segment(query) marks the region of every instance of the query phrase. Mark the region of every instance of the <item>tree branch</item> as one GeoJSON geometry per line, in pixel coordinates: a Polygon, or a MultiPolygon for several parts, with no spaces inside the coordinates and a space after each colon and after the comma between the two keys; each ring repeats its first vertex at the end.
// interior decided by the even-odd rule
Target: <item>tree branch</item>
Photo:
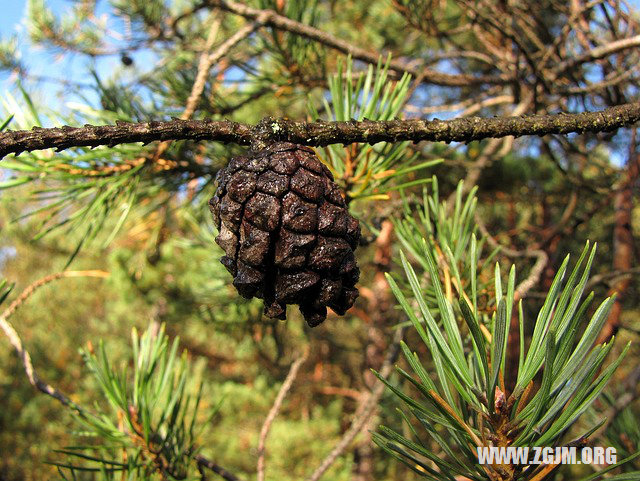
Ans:
{"type": "Polygon", "coordinates": [[[24,346],[20,337],[8,320],[9,317],[39,288],[55,280],[65,277],[107,277],[108,273],[103,271],[95,270],[89,270],[87,271],[65,271],[47,276],[35,282],[27,287],[0,315],[0,328],[8,338],[11,344],[21,360],[27,377],[30,383],[41,392],[50,396],[66,406],[70,407],[75,410],[82,415],[82,409],[60,391],[40,378],[33,365],[30,354],[24,346]]]}
{"type": "Polygon", "coordinates": [[[475,222],[483,236],[487,239],[488,243],[493,247],[497,247],[506,255],[510,257],[524,257],[537,258],[527,278],[520,282],[516,288],[514,294],[514,300],[519,300],[525,297],[530,289],[539,283],[541,275],[549,260],[548,254],[543,249],[528,249],[520,251],[501,245],[491,236],[481,219],[476,211],[474,218],[475,222]]]}
{"type": "Polygon", "coordinates": [[[95,147],[103,145],[111,147],[119,144],[140,142],[147,144],[154,141],[171,140],[206,140],[257,146],[276,141],[287,141],[302,145],[321,146],[338,143],[349,144],[357,142],[374,144],[378,142],[418,141],[468,141],[512,136],[538,135],[612,131],[636,123],[640,118],[640,103],[629,103],[598,111],[573,114],[531,115],[527,116],[490,118],[472,117],[444,121],[436,120],[343,121],[337,122],[326,121],[302,122],[285,119],[266,118],[254,126],[230,121],[186,120],[155,121],[140,123],[118,122],[114,125],[44,128],[35,127],[31,130],[0,132],[0,158],[10,154],[52,148],[59,150],[75,147],[95,147]]]}
{"type": "Polygon", "coordinates": [[[226,481],[239,481],[239,478],[235,475],[221,466],[201,455],[197,455],[195,458],[197,464],[199,468],[206,468],[217,474],[222,477],[226,481]]]}
{"type": "Polygon", "coordinates": [[[278,393],[276,398],[265,420],[260,433],[258,447],[257,476],[257,481],[264,481],[265,477],[265,464],[266,442],[267,437],[271,428],[272,424],[281,408],[284,399],[291,388],[293,383],[302,364],[306,361],[308,354],[308,348],[306,348],[302,354],[293,362],[286,378],[278,393]]]}
{"type": "MultiPolygon", "coordinates": [[[[272,10],[257,9],[231,0],[206,0],[205,4],[212,7],[216,7],[243,17],[255,20],[261,17],[265,19],[265,25],[281,30],[287,31],[315,41],[344,53],[349,54],[354,58],[376,65],[380,58],[380,52],[371,52],[367,50],[353,45],[348,42],[312,26],[295,21],[272,10]]],[[[390,69],[400,73],[408,73],[415,77],[421,77],[423,82],[443,86],[465,86],[490,83],[494,84],[498,83],[503,84],[510,80],[503,76],[479,76],[460,74],[447,74],[428,68],[410,66],[393,59],[390,63],[390,69]]]]}
{"type": "Polygon", "coordinates": [[[640,34],[632,37],[619,40],[594,48],[587,52],[576,57],[570,58],[558,65],[555,70],[557,74],[565,72],[581,64],[594,61],[626,49],[637,48],[640,44],[640,34]]]}
{"type": "MultiPolygon", "coordinates": [[[[385,384],[378,378],[369,395],[359,407],[350,426],[341,439],[321,463],[307,479],[306,481],[319,481],[326,472],[333,464],[345,451],[360,432],[364,428],[378,406],[380,399],[385,391],[385,384]]],[[[392,344],[389,349],[386,357],[380,370],[380,376],[386,378],[390,375],[394,365],[400,353],[400,344],[406,331],[406,326],[396,330],[392,344]]]]}
{"type": "Polygon", "coordinates": [[[187,120],[195,112],[198,101],[204,89],[210,68],[222,59],[233,47],[246,38],[263,25],[264,16],[260,17],[250,24],[246,25],[225,41],[212,53],[208,52],[212,45],[218,30],[220,24],[219,20],[215,21],[211,29],[207,43],[206,50],[202,53],[199,64],[196,79],[193,86],[184,111],[181,118],[187,120]]]}

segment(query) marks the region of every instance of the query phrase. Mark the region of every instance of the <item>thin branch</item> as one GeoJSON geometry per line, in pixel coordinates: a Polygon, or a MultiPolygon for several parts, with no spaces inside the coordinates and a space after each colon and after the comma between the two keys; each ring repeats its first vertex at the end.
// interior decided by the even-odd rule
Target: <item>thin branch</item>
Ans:
{"type": "Polygon", "coordinates": [[[227,481],[239,481],[239,478],[229,471],[210,460],[201,455],[196,455],[195,459],[199,468],[206,468],[217,474],[227,481]]]}
{"type": "MultiPolygon", "coordinates": [[[[188,120],[192,116],[196,109],[200,98],[204,90],[209,72],[212,66],[218,62],[237,44],[263,25],[263,19],[260,18],[250,24],[246,25],[225,41],[213,52],[208,52],[212,47],[218,32],[221,23],[221,19],[216,19],[211,25],[206,43],[205,48],[200,57],[196,78],[193,85],[184,110],[180,117],[181,120],[188,120]]],[[[171,140],[161,142],[153,156],[156,162],[169,147],[171,140]]]]}
{"type": "Polygon", "coordinates": [[[228,121],[188,120],[155,121],[140,123],[118,122],[114,125],[46,128],[35,127],[30,130],[0,132],[0,158],[12,153],[52,148],[61,150],[73,147],[95,147],[103,145],[111,147],[125,143],[141,142],[145,144],[160,140],[184,140],[233,142],[244,145],[266,143],[277,141],[287,141],[302,145],[321,146],[337,143],[349,144],[357,142],[367,143],[409,141],[455,141],[468,142],[474,140],[512,136],[559,134],[591,132],[607,132],[636,123],[640,118],[640,103],[629,103],[599,111],[569,114],[536,115],[492,118],[472,117],[444,121],[434,120],[345,121],[335,122],[328,121],[300,122],[284,119],[265,118],[255,126],[228,121]]]}
{"type": "Polygon", "coordinates": [[[514,102],[515,98],[510,94],[505,95],[500,95],[492,98],[488,98],[481,101],[473,104],[461,112],[460,116],[464,117],[465,116],[472,115],[484,108],[497,105],[510,103],[514,102]]]}
{"type": "Polygon", "coordinates": [[[516,301],[525,297],[530,289],[539,283],[540,279],[549,259],[547,253],[542,250],[536,250],[532,251],[526,251],[519,253],[519,255],[529,257],[536,257],[536,261],[529,274],[528,277],[519,283],[514,293],[514,300],[516,301]]]}
{"type": "MultiPolygon", "coordinates": [[[[383,382],[378,379],[371,392],[365,402],[360,405],[349,428],[338,443],[306,481],[318,481],[333,464],[344,452],[349,446],[355,438],[367,424],[378,405],[378,403],[385,390],[385,386],[383,382]]],[[[380,370],[381,377],[388,377],[391,372],[393,365],[397,359],[400,351],[400,343],[407,328],[402,328],[397,330],[386,358],[380,370]]]]}
{"type": "Polygon", "coordinates": [[[79,271],[64,271],[48,275],[34,282],[27,287],[22,292],[9,306],[0,316],[7,319],[32,295],[34,294],[36,290],[51,282],[62,278],[81,277],[92,277],[105,278],[109,276],[108,272],[100,270],[83,270],[79,271]]]}
{"type": "Polygon", "coordinates": [[[557,75],[571,69],[580,64],[597,60],[625,49],[636,48],[640,45],[640,35],[636,35],[636,36],[620,40],[594,48],[583,54],[566,60],[557,66],[555,70],[557,75]]]}
{"type": "Polygon", "coordinates": [[[625,81],[631,79],[628,83],[636,83],[637,79],[632,77],[637,74],[639,65],[637,64],[634,66],[630,66],[628,69],[621,72],[613,71],[607,75],[600,81],[595,83],[591,83],[585,78],[580,81],[586,85],[582,86],[578,85],[556,89],[556,93],[560,95],[569,95],[586,94],[606,89],[608,87],[621,84],[625,81]]]}
{"type": "Polygon", "coordinates": [[[57,400],[64,405],[75,409],[79,409],[70,399],[61,392],[41,379],[38,375],[33,366],[30,354],[24,347],[19,336],[13,327],[4,316],[0,316],[0,329],[2,329],[22,361],[25,372],[29,381],[35,388],[57,400]]]}
{"type": "Polygon", "coordinates": [[[217,36],[221,23],[221,18],[215,18],[209,30],[204,48],[200,56],[196,77],[189,96],[186,103],[185,109],[180,118],[184,120],[188,119],[192,116],[196,109],[198,102],[206,84],[206,81],[209,75],[209,71],[213,63],[210,51],[217,36]]]}
{"type": "Polygon", "coordinates": [[[549,259],[548,255],[544,250],[538,249],[529,249],[521,251],[509,248],[498,243],[489,233],[486,227],[480,218],[476,211],[474,218],[475,222],[483,236],[485,236],[489,244],[493,247],[497,247],[506,255],[510,257],[526,257],[537,258],[527,278],[519,283],[514,292],[514,300],[518,300],[524,298],[527,294],[529,290],[539,283],[540,278],[549,259]]]}
{"type": "MultiPolygon", "coordinates": [[[[273,10],[261,10],[230,0],[209,0],[204,3],[250,19],[266,18],[265,24],[274,28],[296,34],[350,55],[354,58],[376,65],[380,58],[380,52],[371,52],[367,50],[353,45],[346,41],[312,26],[301,23],[279,14],[273,10]]],[[[509,78],[497,76],[476,76],[464,74],[447,74],[427,68],[413,67],[393,59],[390,63],[390,69],[400,73],[409,73],[415,77],[421,76],[425,83],[446,86],[465,86],[481,84],[507,83],[509,78]]]]}
{"type": "Polygon", "coordinates": [[[605,282],[606,283],[614,284],[623,278],[628,278],[636,274],[640,274],[640,267],[636,267],[626,270],[616,270],[595,275],[590,278],[585,287],[585,291],[588,291],[594,288],[597,284],[605,282]]]}
{"type": "Polygon", "coordinates": [[[181,117],[184,120],[190,118],[196,108],[198,100],[203,91],[210,68],[222,59],[233,47],[246,38],[264,24],[265,16],[260,16],[253,22],[246,25],[225,41],[213,52],[209,53],[207,51],[211,48],[220,23],[219,19],[214,23],[207,40],[207,46],[200,59],[197,75],[190,95],[187,101],[186,107],[181,117]]]}
{"type": "Polygon", "coordinates": [[[57,389],[41,379],[33,366],[30,354],[23,345],[20,337],[14,328],[7,320],[18,308],[23,303],[39,288],[52,281],[64,277],[107,277],[108,273],[103,271],[95,270],[88,271],[65,271],[47,276],[35,282],[26,288],[9,306],[0,316],[0,327],[19,356],[22,362],[27,377],[30,383],[38,390],[52,397],[64,405],[69,407],[81,413],[81,408],[72,401],[65,395],[57,389]]]}
{"type": "Polygon", "coordinates": [[[264,481],[265,471],[265,456],[266,440],[273,422],[280,410],[284,399],[290,390],[300,368],[302,364],[306,361],[308,354],[308,349],[305,350],[292,364],[289,372],[265,420],[260,433],[258,447],[257,476],[257,481],[264,481]]]}
{"type": "Polygon", "coordinates": [[[491,106],[509,103],[513,103],[514,99],[513,95],[508,94],[506,95],[500,95],[479,100],[476,98],[469,98],[462,101],[451,104],[445,104],[430,106],[419,107],[412,105],[406,105],[405,110],[410,113],[418,113],[424,116],[440,112],[448,112],[461,111],[460,117],[471,115],[476,113],[483,108],[491,106]]]}

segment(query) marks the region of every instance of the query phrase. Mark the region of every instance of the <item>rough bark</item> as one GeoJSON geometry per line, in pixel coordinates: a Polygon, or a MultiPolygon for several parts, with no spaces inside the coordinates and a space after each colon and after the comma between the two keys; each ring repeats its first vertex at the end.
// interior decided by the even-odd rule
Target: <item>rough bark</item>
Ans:
{"type": "MultiPolygon", "coordinates": [[[[261,20],[266,25],[282,31],[287,31],[350,55],[355,59],[374,64],[378,63],[380,59],[380,52],[372,52],[360,47],[353,45],[346,41],[312,26],[301,23],[279,14],[273,10],[261,10],[230,0],[207,0],[203,4],[230,12],[248,19],[261,20]]],[[[413,66],[397,60],[391,60],[389,65],[391,69],[399,73],[409,73],[415,78],[420,78],[421,82],[444,86],[465,86],[483,84],[505,84],[513,79],[505,75],[495,76],[478,76],[466,74],[447,74],[430,68],[413,66]]]]}
{"type": "Polygon", "coordinates": [[[37,127],[26,131],[8,131],[0,134],[0,159],[10,154],[52,148],[59,150],[75,147],[113,146],[125,143],[141,142],[145,144],[155,141],[174,140],[216,141],[254,146],[258,148],[276,141],[287,141],[302,145],[321,146],[338,143],[348,144],[359,142],[374,144],[378,142],[419,141],[469,142],[475,140],[513,136],[560,134],[591,132],[607,132],[636,123],[640,118],[640,103],[629,103],[599,111],[574,114],[532,115],[527,116],[487,118],[479,117],[461,118],[447,121],[435,120],[346,121],[334,122],[327,121],[301,122],[284,119],[265,118],[255,126],[229,121],[185,120],[156,121],[140,123],[117,122],[113,125],[74,127],[41,128],[37,127]]]}

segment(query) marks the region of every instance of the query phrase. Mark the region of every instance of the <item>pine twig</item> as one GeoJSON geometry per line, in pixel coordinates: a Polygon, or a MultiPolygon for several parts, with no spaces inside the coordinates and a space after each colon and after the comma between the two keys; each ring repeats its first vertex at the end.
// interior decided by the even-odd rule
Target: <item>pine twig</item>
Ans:
{"type": "Polygon", "coordinates": [[[306,361],[308,354],[308,347],[292,364],[283,384],[280,389],[276,398],[265,420],[260,433],[258,447],[257,476],[257,481],[264,481],[265,471],[265,456],[266,440],[272,425],[281,408],[284,399],[290,390],[300,368],[302,364],[306,361]]]}
{"type": "Polygon", "coordinates": [[[42,380],[34,369],[29,352],[25,349],[19,336],[13,327],[4,316],[0,316],[0,327],[7,337],[22,361],[26,375],[31,385],[40,391],[54,398],[64,405],[79,410],[79,407],[74,404],[68,397],[54,387],[42,380]]]}
{"type": "Polygon", "coordinates": [[[620,105],[599,111],[570,114],[566,113],[492,118],[475,117],[461,118],[446,121],[417,119],[378,121],[326,121],[302,122],[285,119],[266,118],[254,126],[230,121],[186,120],[155,121],[138,123],[118,122],[114,125],[44,128],[35,127],[31,130],[7,131],[0,133],[0,158],[10,154],[53,148],[60,150],[75,147],[115,146],[120,144],[140,142],[147,144],[154,141],[171,140],[183,140],[233,142],[244,145],[284,141],[311,146],[322,146],[338,143],[347,144],[409,141],[418,142],[423,141],[466,142],[488,138],[517,137],[528,135],[538,135],[595,132],[607,132],[636,123],[640,120],[640,102],[620,105]]]}
{"type": "Polygon", "coordinates": [[[16,331],[7,319],[39,288],[57,279],[65,277],[107,277],[108,273],[103,271],[95,270],[90,270],[86,271],[65,271],[47,276],[33,283],[24,290],[9,306],[0,316],[0,327],[19,356],[22,362],[27,377],[30,383],[38,390],[52,397],[64,405],[70,407],[81,413],[81,408],[60,391],[40,378],[33,365],[30,354],[24,346],[20,337],[16,331]]]}
{"type": "Polygon", "coordinates": [[[618,40],[605,45],[598,46],[576,57],[571,57],[561,63],[556,67],[554,72],[557,76],[562,73],[572,69],[581,64],[597,60],[618,52],[622,50],[639,48],[640,44],[640,35],[635,35],[635,36],[618,40]]]}
{"type": "Polygon", "coordinates": [[[594,288],[597,284],[605,282],[606,283],[614,283],[623,278],[627,278],[632,276],[635,274],[640,274],[640,266],[625,270],[615,270],[594,275],[590,278],[585,287],[585,291],[589,291],[594,288]]]}
{"type": "Polygon", "coordinates": [[[195,458],[199,468],[206,468],[217,474],[225,480],[228,481],[239,481],[239,478],[229,471],[210,460],[201,455],[197,455],[195,458]]]}
{"type": "MultiPolygon", "coordinates": [[[[355,438],[367,424],[378,405],[378,403],[384,392],[385,386],[383,382],[378,379],[371,392],[365,402],[361,404],[355,414],[351,425],[338,443],[334,448],[325,458],[315,471],[308,477],[306,481],[318,481],[333,464],[344,452],[349,446],[355,438]]],[[[402,328],[397,330],[390,348],[380,371],[381,377],[387,377],[391,372],[394,362],[396,361],[400,351],[400,343],[407,328],[402,328]]]]}
{"type": "MultiPolygon", "coordinates": [[[[265,24],[276,29],[286,31],[314,41],[349,55],[356,59],[376,65],[379,60],[380,52],[372,52],[360,47],[353,45],[342,39],[334,36],[315,27],[301,23],[280,14],[273,10],[263,10],[254,8],[232,0],[205,0],[202,4],[221,9],[246,18],[257,19],[261,17],[265,18],[265,24]]],[[[414,77],[420,77],[423,82],[436,85],[449,86],[465,86],[481,84],[505,84],[510,80],[505,76],[477,76],[466,74],[447,74],[429,68],[407,65],[397,60],[392,60],[389,65],[392,70],[399,73],[409,73],[414,77]]]]}
{"type": "Polygon", "coordinates": [[[534,287],[539,281],[545,267],[549,259],[547,254],[544,250],[538,249],[530,249],[519,251],[499,244],[489,233],[486,227],[476,211],[475,216],[475,222],[481,232],[486,238],[489,244],[493,247],[498,247],[506,255],[510,257],[528,257],[537,258],[527,278],[520,282],[516,287],[514,294],[514,300],[518,300],[524,298],[530,289],[534,287]]]}
{"type": "Polygon", "coordinates": [[[199,99],[204,89],[210,69],[214,62],[209,51],[213,46],[221,24],[221,18],[216,18],[211,24],[204,49],[200,56],[198,68],[195,80],[191,91],[186,103],[185,109],[181,115],[181,119],[187,119],[191,117],[195,111],[199,99]]]}
{"type": "Polygon", "coordinates": [[[109,276],[108,272],[100,270],[82,270],[80,271],[64,271],[48,275],[34,282],[27,287],[22,292],[9,306],[0,316],[5,319],[9,318],[36,290],[53,281],[61,278],[80,277],[94,277],[105,278],[109,276]]]}
{"type": "MultiPolygon", "coordinates": [[[[200,57],[196,78],[193,85],[184,110],[180,117],[181,120],[188,120],[194,113],[205,86],[207,77],[212,66],[218,62],[237,44],[263,25],[264,21],[264,17],[260,17],[253,22],[245,26],[230,37],[224,42],[213,52],[208,52],[212,47],[221,23],[221,19],[216,19],[211,26],[209,32],[206,42],[205,48],[200,57]]],[[[161,143],[158,147],[153,157],[157,160],[166,151],[172,140],[168,140],[161,143]]]]}
{"type": "Polygon", "coordinates": [[[260,16],[253,22],[246,25],[226,40],[214,51],[210,53],[208,52],[211,48],[220,24],[220,20],[216,20],[212,26],[207,41],[206,49],[201,56],[196,77],[184,111],[180,118],[183,120],[189,119],[195,111],[199,99],[204,89],[209,70],[216,64],[235,46],[240,42],[248,37],[264,24],[265,16],[260,16]]]}

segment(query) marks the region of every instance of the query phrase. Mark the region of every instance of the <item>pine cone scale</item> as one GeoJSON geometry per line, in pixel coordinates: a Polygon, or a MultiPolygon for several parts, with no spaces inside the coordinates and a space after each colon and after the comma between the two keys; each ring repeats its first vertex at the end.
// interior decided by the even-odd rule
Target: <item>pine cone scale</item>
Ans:
{"type": "Polygon", "coordinates": [[[280,208],[280,203],[276,197],[259,192],[245,203],[244,219],[260,229],[269,232],[274,230],[279,226],[280,208]]]}
{"type": "Polygon", "coordinates": [[[293,231],[303,233],[309,233],[314,232],[317,228],[318,222],[317,211],[317,207],[314,203],[306,202],[294,193],[290,192],[283,197],[283,226],[293,231]]]}

